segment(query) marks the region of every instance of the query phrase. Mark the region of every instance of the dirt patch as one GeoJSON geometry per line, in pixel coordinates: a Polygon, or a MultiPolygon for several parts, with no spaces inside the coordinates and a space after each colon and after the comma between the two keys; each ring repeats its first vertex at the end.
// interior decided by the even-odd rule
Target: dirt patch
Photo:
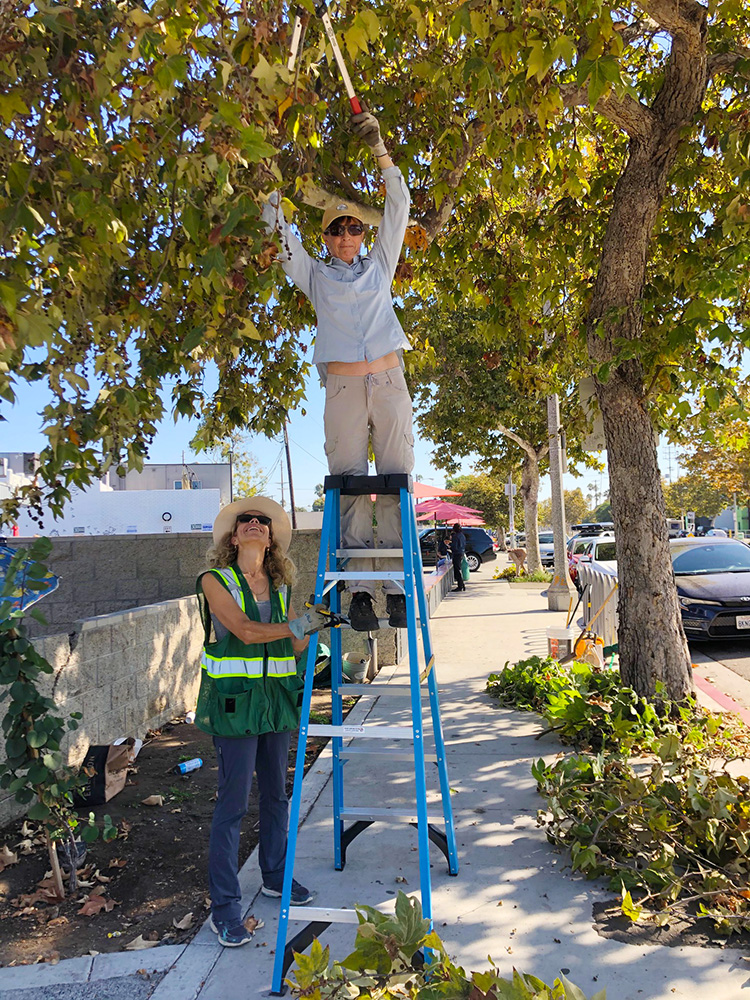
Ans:
{"type": "MultiPolygon", "coordinates": [[[[208,842],[217,781],[216,757],[210,736],[183,721],[174,721],[148,737],[123,790],[107,804],[92,809],[99,821],[108,812],[120,832],[117,839],[105,844],[100,839],[90,846],[79,875],[84,884],[61,904],[44,900],[44,877],[50,875],[47,850],[35,835],[37,825],[20,820],[0,832],[0,844],[18,853],[19,861],[0,871],[0,966],[17,965],[121,950],[136,938],[173,944],[185,943],[196,933],[208,912],[208,842]],[[203,758],[203,767],[184,776],[174,772],[178,762],[197,757],[203,758]],[[102,897],[106,903],[92,916],[79,913],[89,899],[88,909],[100,906],[94,897],[102,897]],[[160,794],[163,798],[162,806],[142,805],[144,799],[160,794]]],[[[257,789],[254,784],[240,842],[240,864],[244,863],[258,841],[257,789]]],[[[312,711],[316,722],[330,721],[330,691],[313,692],[312,711]]],[[[325,738],[308,739],[305,770],[309,768],[327,742],[325,738]]],[[[291,794],[297,735],[293,735],[287,786],[291,794]]],[[[356,699],[347,699],[344,707],[347,712],[356,699]]]]}

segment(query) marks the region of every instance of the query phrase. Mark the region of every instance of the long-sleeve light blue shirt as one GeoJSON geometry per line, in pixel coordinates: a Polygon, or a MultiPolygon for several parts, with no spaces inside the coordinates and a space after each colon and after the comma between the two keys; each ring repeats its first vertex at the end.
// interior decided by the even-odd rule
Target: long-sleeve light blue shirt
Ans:
{"type": "Polygon", "coordinates": [[[315,259],[308,254],[285,220],[282,210],[268,203],[261,213],[269,231],[278,230],[282,239],[282,251],[278,258],[285,272],[312,303],[316,311],[317,327],[313,361],[319,368],[321,379],[325,382],[328,362],[373,361],[393,351],[401,352],[410,346],[393,308],[391,285],[401,249],[409,215],[410,197],[406,183],[398,167],[392,166],[382,170],[386,191],[384,215],[371,251],[368,255],[359,254],[350,265],[337,258],[326,261],[315,259]]]}

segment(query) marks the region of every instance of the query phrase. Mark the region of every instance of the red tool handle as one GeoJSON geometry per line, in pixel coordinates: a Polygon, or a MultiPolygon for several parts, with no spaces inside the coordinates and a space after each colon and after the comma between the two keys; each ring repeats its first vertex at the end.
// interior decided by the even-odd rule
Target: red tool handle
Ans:
{"type": "Polygon", "coordinates": [[[359,99],[355,96],[350,98],[350,105],[354,114],[358,114],[362,113],[362,108],[359,99]]]}

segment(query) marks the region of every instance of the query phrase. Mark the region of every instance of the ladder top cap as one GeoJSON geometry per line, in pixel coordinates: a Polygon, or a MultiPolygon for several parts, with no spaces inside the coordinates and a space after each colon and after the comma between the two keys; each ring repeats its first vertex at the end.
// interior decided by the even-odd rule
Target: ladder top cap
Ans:
{"type": "Polygon", "coordinates": [[[369,494],[384,495],[399,495],[402,489],[406,489],[409,493],[413,493],[413,484],[412,477],[407,474],[387,474],[372,476],[357,476],[353,475],[339,476],[326,476],[324,480],[324,491],[338,489],[342,495],[365,495],[369,494]]]}

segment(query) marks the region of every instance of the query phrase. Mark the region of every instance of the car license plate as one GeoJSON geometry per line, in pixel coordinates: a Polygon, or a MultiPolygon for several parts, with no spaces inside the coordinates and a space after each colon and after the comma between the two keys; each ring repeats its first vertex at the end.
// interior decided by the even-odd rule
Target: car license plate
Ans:
{"type": "Polygon", "coordinates": [[[739,616],[739,614],[736,618],[736,625],[737,629],[750,629],[750,615],[739,616]]]}

